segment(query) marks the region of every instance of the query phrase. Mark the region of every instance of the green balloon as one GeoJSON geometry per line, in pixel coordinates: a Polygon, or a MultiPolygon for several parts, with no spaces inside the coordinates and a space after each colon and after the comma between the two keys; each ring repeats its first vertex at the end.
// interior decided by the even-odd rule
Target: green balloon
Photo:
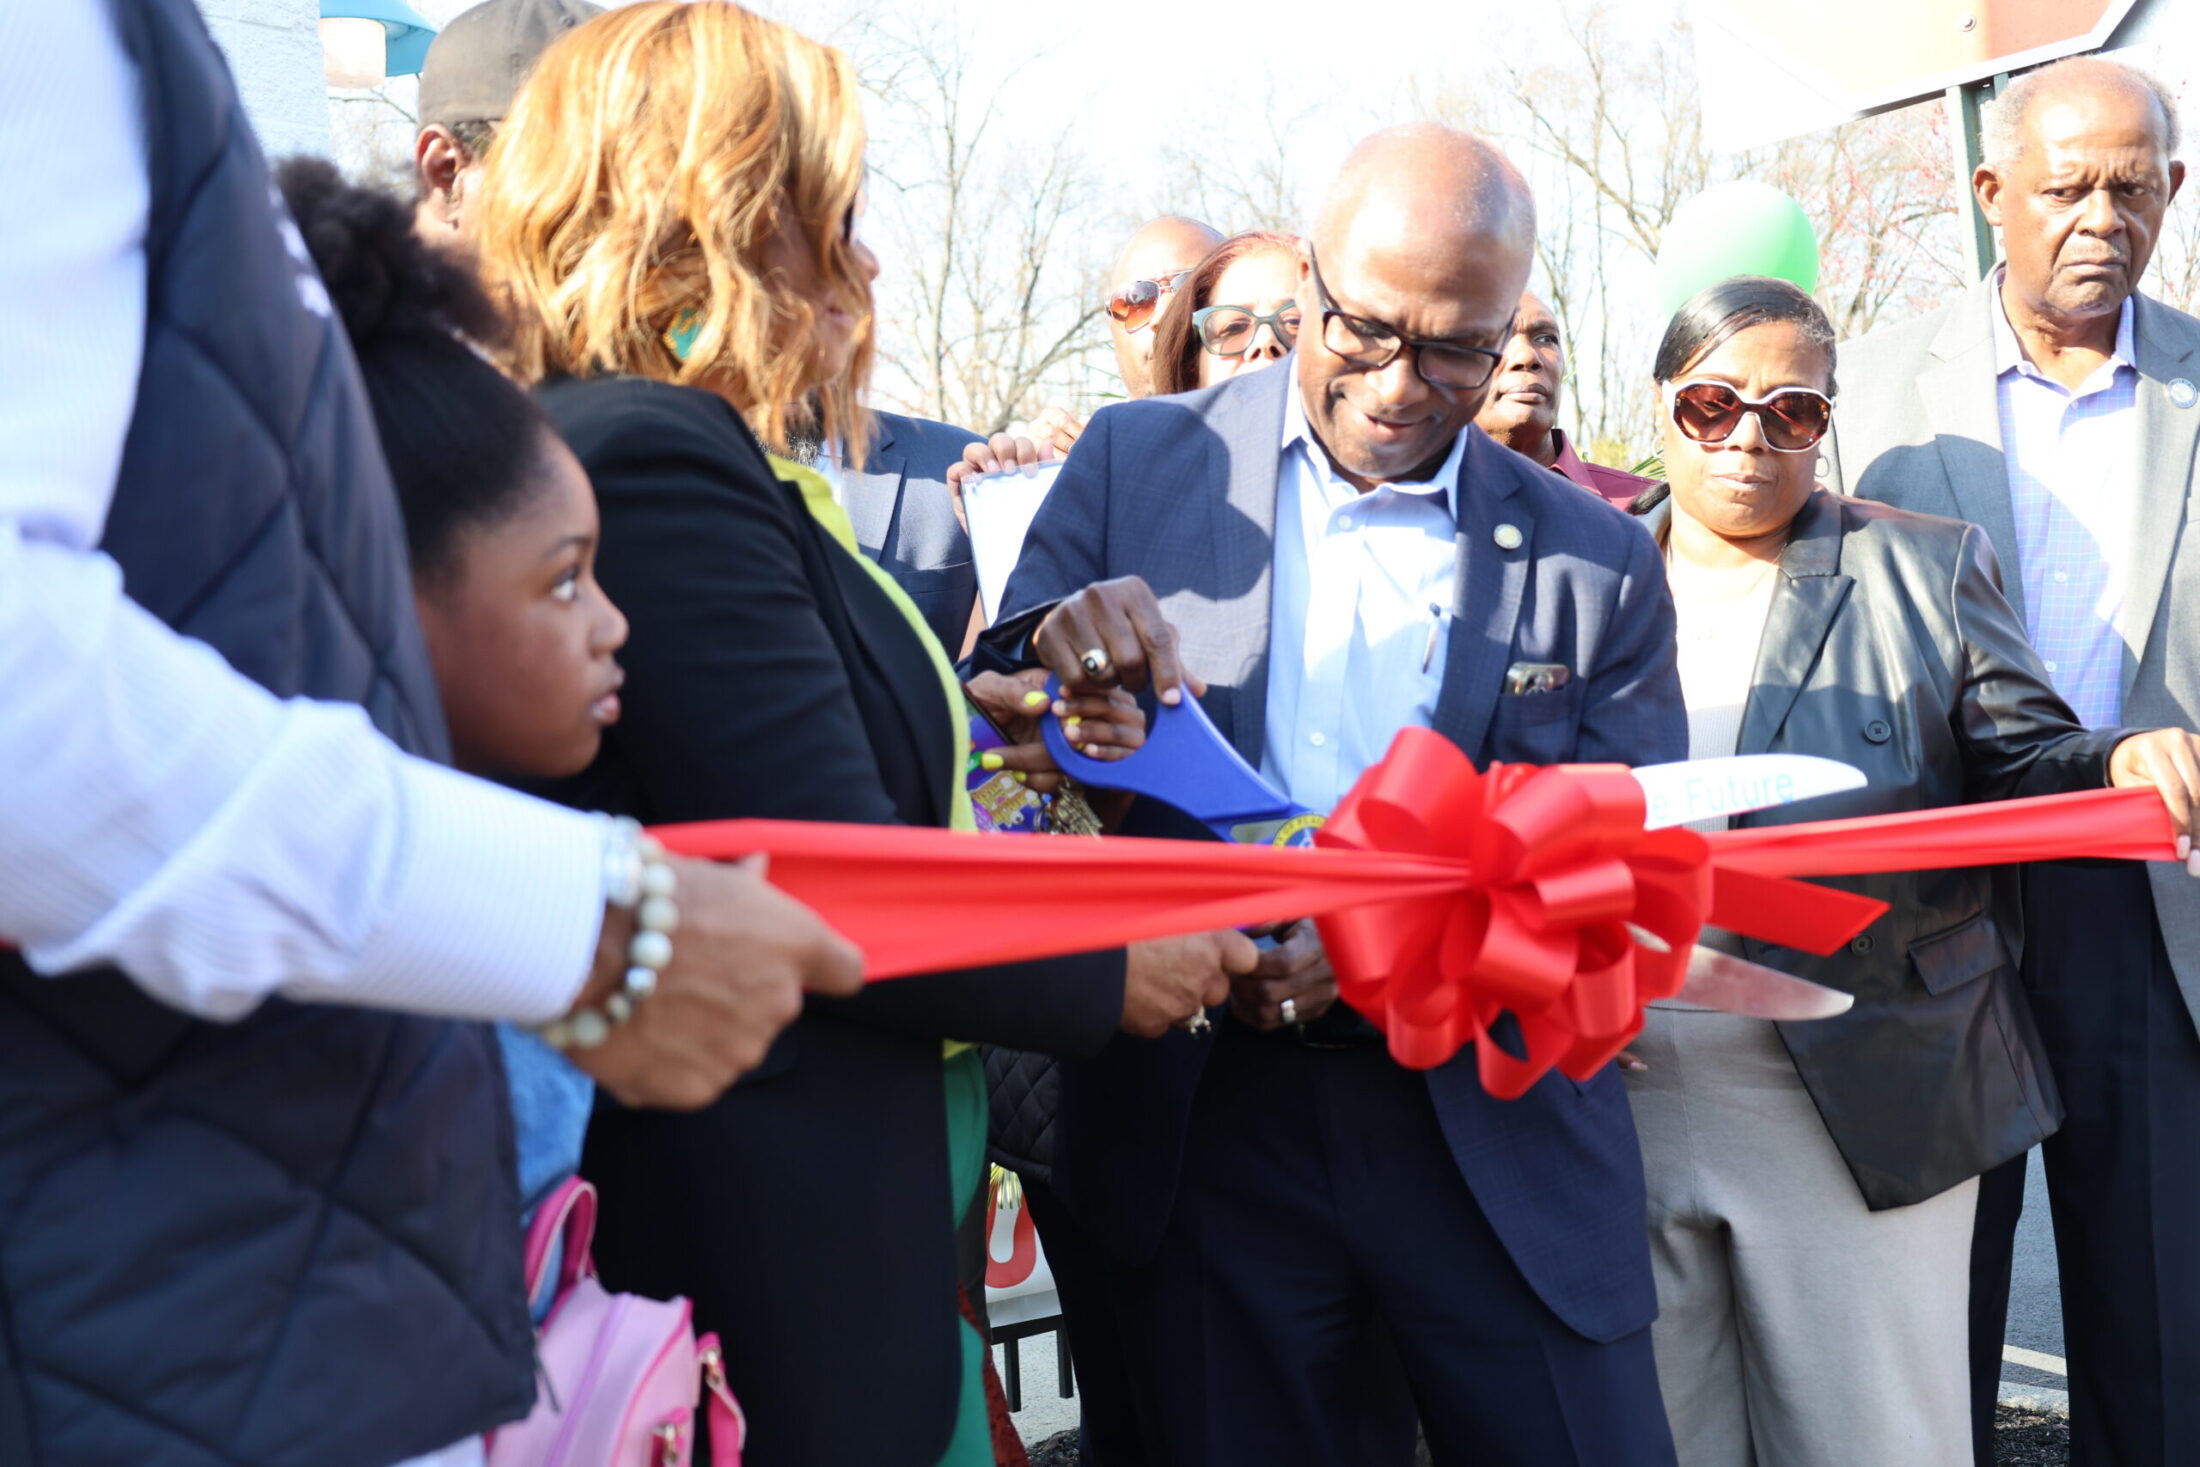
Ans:
{"type": "Polygon", "coordinates": [[[1668,319],[1700,289],[1735,275],[1763,275],[1789,280],[1808,294],[1816,289],[1820,260],[1814,227],[1800,204],[1779,189],[1759,182],[1735,181],[1710,187],[1680,206],[1665,229],[1656,263],[1656,279],[1661,304],[1668,319]]]}

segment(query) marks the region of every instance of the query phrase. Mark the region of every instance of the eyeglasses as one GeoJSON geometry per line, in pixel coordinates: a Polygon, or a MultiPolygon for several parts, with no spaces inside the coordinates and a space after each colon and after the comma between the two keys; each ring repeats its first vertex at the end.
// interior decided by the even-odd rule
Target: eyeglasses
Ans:
{"type": "Polygon", "coordinates": [[[1469,345],[1452,340],[1411,338],[1384,323],[1337,311],[1309,246],[1308,255],[1311,277],[1320,299],[1321,339],[1325,348],[1355,367],[1379,371],[1410,348],[1417,373],[1427,385],[1443,390],[1462,391],[1478,389],[1488,382],[1503,358],[1502,350],[1469,345]]]}
{"type": "Polygon", "coordinates": [[[1294,346],[1301,324],[1301,312],[1294,301],[1286,301],[1271,314],[1261,315],[1244,306],[1221,304],[1207,306],[1194,312],[1192,319],[1204,350],[1210,354],[1229,357],[1243,356],[1250,350],[1261,326],[1268,325],[1280,345],[1287,350],[1294,346]]]}
{"type": "Polygon", "coordinates": [[[1767,445],[1778,452],[1799,453],[1815,448],[1829,430],[1833,403],[1817,390],[1799,386],[1783,387],[1759,399],[1746,398],[1725,382],[1697,380],[1668,387],[1668,403],[1673,422],[1686,437],[1697,443],[1726,443],[1747,413],[1755,415],[1767,445]]]}
{"type": "Polygon", "coordinates": [[[1179,289],[1193,272],[1193,267],[1172,272],[1155,279],[1137,279],[1119,287],[1110,295],[1106,304],[1107,314],[1129,332],[1141,331],[1152,323],[1163,297],[1179,289]]]}

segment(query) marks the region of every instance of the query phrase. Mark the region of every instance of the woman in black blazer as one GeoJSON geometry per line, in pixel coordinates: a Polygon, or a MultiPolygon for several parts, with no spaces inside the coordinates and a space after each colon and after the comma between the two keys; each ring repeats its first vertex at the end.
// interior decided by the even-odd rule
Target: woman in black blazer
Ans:
{"type": "MultiPolygon", "coordinates": [[[[654,822],[740,817],[961,826],[960,696],[923,622],[853,546],[826,480],[770,458],[758,434],[783,444],[807,401],[828,445],[866,443],[854,397],[867,367],[872,259],[853,233],[863,151],[854,78],[840,55],[728,4],[640,5],[596,18],[547,54],[508,117],[478,212],[485,262],[521,308],[522,368],[595,484],[604,528],[597,575],[630,616],[623,715],[600,758],[560,796],[654,822]]],[[[582,1169],[603,1191],[597,1254],[610,1287],[693,1298],[699,1326],[724,1335],[729,1378],[750,1416],[750,1462],[902,1464],[991,1461],[975,1334],[958,1318],[954,1221],[974,1195],[983,1142],[983,1094],[974,1042],[1084,1055],[1122,1029],[1156,1034],[1224,996],[1223,961],[1251,966],[1251,944],[1233,932],[1053,961],[894,980],[850,1000],[812,1003],[760,1067],[710,1108],[682,1116],[597,1103],[582,1169]]]]}
{"type": "MultiPolygon", "coordinates": [[[[1744,941],[1746,957],[1857,995],[1840,1018],[1780,1025],[1676,1005],[1656,1006],[1625,1065],[1644,1153],[1661,1311],[1653,1338],[1680,1459],[1697,1467],[1866,1462],[1933,1467],[1970,1459],[1966,1296],[1977,1176],[2053,1132],[2061,1111],[2015,971],[2023,933],[2011,867],[1978,867],[1830,881],[1888,902],[1890,911],[1829,959],[1744,941]]],[[[1786,282],[1743,277],[1708,288],[1675,315],[1657,360],[1670,495],[1647,510],[1674,588],[1693,757],[1773,752],[1821,755],[1855,764],[1870,783],[1849,794],[1741,817],[1742,824],[1777,824],[2156,781],[2190,736],[2083,728],[2053,688],[1999,586],[1992,554],[1976,527],[1833,496],[1813,484],[1817,447],[1832,419],[1834,333],[1818,305],[1786,282]]]]}

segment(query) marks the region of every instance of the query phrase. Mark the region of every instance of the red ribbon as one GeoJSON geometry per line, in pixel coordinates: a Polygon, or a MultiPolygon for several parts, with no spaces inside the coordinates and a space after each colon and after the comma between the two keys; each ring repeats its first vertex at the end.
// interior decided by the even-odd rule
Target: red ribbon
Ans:
{"type": "Polygon", "coordinates": [[[863,950],[871,978],[1050,957],[1227,926],[1316,917],[1345,999],[1384,1031],[1393,1056],[1412,1068],[1438,1066],[1474,1042],[1481,1081],[1499,1097],[1517,1096],[1553,1067],[1586,1080],[1639,1033],[1645,1003],[1679,991],[1688,952],[1705,923],[1824,956],[1887,910],[1879,901],[1793,879],[2079,857],[2173,860],[2174,828],[2153,790],[2119,790],[1702,835],[1681,828],[1644,832],[1641,788],[1620,766],[1493,766],[1482,772],[1440,734],[1409,727],[1345,799],[1310,850],[1124,838],[1039,840],[936,830],[740,820],[661,828],[656,833],[679,854],[720,858],[766,852],[772,882],[804,901],[863,950]],[[1516,1058],[1490,1036],[1502,1012],[1516,1019],[1525,1053],[1516,1058]]]}

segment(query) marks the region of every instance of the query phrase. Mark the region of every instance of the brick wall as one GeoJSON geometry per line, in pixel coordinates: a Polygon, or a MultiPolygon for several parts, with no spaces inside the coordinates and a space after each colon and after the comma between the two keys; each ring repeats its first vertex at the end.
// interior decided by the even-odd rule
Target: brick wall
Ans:
{"type": "Polygon", "coordinates": [[[303,152],[327,155],[331,146],[329,103],[318,34],[319,0],[196,0],[215,39],[227,57],[262,148],[272,158],[303,152]]]}

